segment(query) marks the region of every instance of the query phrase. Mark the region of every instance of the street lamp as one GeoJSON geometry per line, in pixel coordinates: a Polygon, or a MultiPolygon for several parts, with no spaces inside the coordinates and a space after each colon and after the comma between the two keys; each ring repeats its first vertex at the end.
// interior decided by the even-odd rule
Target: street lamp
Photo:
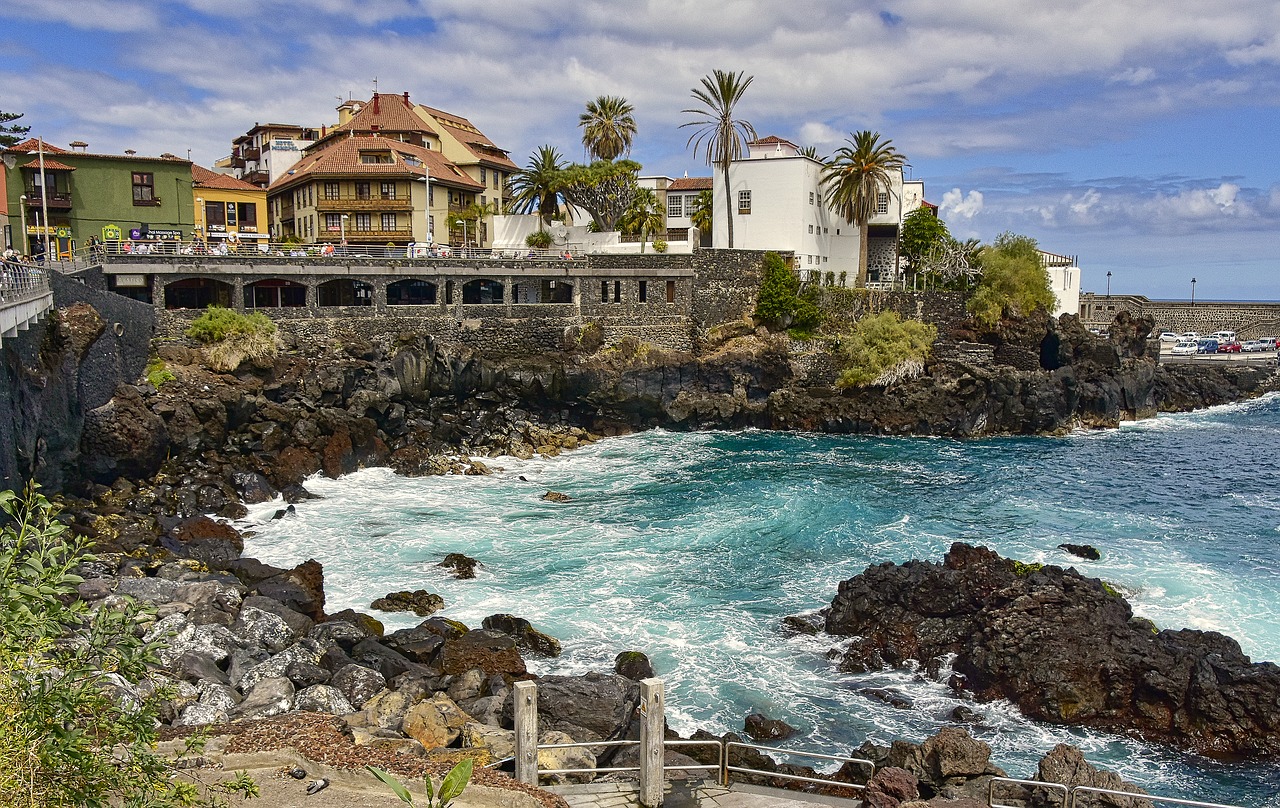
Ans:
{"type": "Polygon", "coordinates": [[[1193,277],[1191,280],[1191,305],[1194,306],[1195,296],[1195,290],[1196,278],[1193,277]]]}
{"type": "Polygon", "coordinates": [[[345,224],[350,215],[345,213],[340,215],[340,242],[343,254],[345,255],[347,242],[345,236],[345,224]]]}
{"type": "Polygon", "coordinates": [[[23,241],[23,254],[29,254],[30,242],[27,231],[26,208],[27,196],[24,194],[19,197],[20,206],[21,226],[23,241]]]}
{"type": "Polygon", "coordinates": [[[1112,274],[1111,270],[1106,273],[1107,281],[1107,292],[1106,294],[1108,299],[1110,296],[1110,285],[1112,274]]]}
{"type": "Polygon", "coordinates": [[[207,212],[205,208],[205,201],[203,197],[197,197],[196,201],[199,211],[200,217],[197,229],[201,234],[205,231],[207,223],[207,212]]]}

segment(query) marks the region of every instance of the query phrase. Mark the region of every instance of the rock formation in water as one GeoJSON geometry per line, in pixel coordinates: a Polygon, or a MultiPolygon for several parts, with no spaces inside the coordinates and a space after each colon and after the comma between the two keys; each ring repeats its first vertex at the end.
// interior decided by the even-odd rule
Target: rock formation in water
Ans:
{"type": "Polygon", "coordinates": [[[1027,715],[1053,723],[1084,726],[1133,735],[1211,756],[1280,759],[1280,667],[1270,662],[1252,663],[1234,640],[1219,633],[1190,630],[1157,630],[1149,621],[1135,618],[1126,600],[1101,581],[1055,566],[1026,565],[1001,557],[988,549],[955,543],[942,563],[919,561],[874,566],[842,583],[825,617],[828,634],[852,638],[840,664],[851,673],[917,661],[938,676],[944,659],[954,655],[952,685],[982,701],[1008,698],[1027,715]]]}

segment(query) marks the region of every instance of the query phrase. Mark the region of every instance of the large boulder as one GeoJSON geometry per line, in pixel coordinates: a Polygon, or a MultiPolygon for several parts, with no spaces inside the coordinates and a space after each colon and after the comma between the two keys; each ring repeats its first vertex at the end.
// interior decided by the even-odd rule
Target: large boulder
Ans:
{"type": "Polygon", "coordinates": [[[169,435],[162,418],[151,411],[136,389],[121,383],[108,403],[85,413],[80,442],[80,459],[84,474],[93,481],[109,485],[121,476],[133,479],[148,479],[158,472],[168,453],[169,435]]]}
{"type": "Polygon", "coordinates": [[[475,629],[467,632],[457,639],[446,641],[439,654],[439,665],[443,672],[450,674],[460,674],[477,667],[488,675],[521,676],[526,673],[525,663],[518,650],[514,638],[504,633],[483,629],[475,629]]]}
{"type": "Polygon", "coordinates": [[[254,586],[254,592],[259,595],[273,599],[287,607],[308,617],[317,622],[322,622],[325,618],[324,610],[325,600],[322,565],[313,558],[285,572],[257,582],[254,586]]]}
{"type": "MultiPolygon", "coordinates": [[[[581,747],[550,749],[539,748],[537,752],[537,767],[541,772],[572,769],[595,769],[597,762],[596,757],[589,748],[581,747]]],[[[574,774],[543,774],[547,781],[554,785],[562,785],[570,783],[586,783],[594,779],[594,775],[589,772],[574,774]]],[[[573,737],[563,732],[553,730],[540,733],[539,746],[566,744],[571,744],[575,742],[573,737]]]]}
{"type": "MultiPolygon", "coordinates": [[[[1075,747],[1060,743],[1040,760],[1035,779],[1045,782],[1058,783],[1071,788],[1078,786],[1139,794],[1147,793],[1137,786],[1127,782],[1113,772],[1098,769],[1087,762],[1082,751],[1075,747]]],[[[1112,808],[1151,808],[1152,802],[1145,800],[1105,795],[1096,797],[1098,804],[1112,808]]]]}
{"type": "Polygon", "coordinates": [[[443,693],[438,693],[430,698],[413,705],[404,716],[401,731],[406,735],[417,740],[427,749],[443,748],[453,745],[461,734],[463,727],[472,719],[453,700],[443,693]]]}
{"type": "Polygon", "coordinates": [[[988,549],[955,543],[941,564],[918,561],[874,566],[841,584],[825,620],[829,634],[854,638],[843,655],[841,668],[851,671],[917,662],[934,675],[941,675],[943,658],[953,657],[954,683],[981,701],[1008,699],[1031,717],[1055,723],[1086,726],[1159,740],[1207,755],[1280,758],[1280,668],[1271,663],[1252,663],[1233,639],[1214,632],[1167,630],[1154,633],[1148,621],[1136,620],[1128,603],[1110,587],[1073,569],[1025,564],[1002,558],[988,549]]]}
{"type": "Polygon", "coordinates": [[[502,632],[513,637],[518,647],[536,655],[546,657],[558,657],[562,651],[560,642],[555,638],[535,629],[528,620],[509,614],[496,614],[485,618],[482,622],[483,628],[502,632]]]}
{"type": "Polygon", "coordinates": [[[244,699],[231,713],[232,717],[242,720],[251,720],[271,717],[288,712],[293,708],[294,686],[286,677],[268,677],[257,682],[247,693],[244,699]]]}
{"type": "Polygon", "coordinates": [[[294,709],[300,711],[324,713],[335,715],[343,715],[355,712],[355,708],[338,689],[329,685],[317,684],[297,692],[294,701],[294,709]]]}
{"type": "Polygon", "coordinates": [[[214,569],[227,569],[240,555],[243,550],[243,539],[235,528],[228,524],[201,515],[182,520],[161,542],[163,546],[181,557],[192,559],[203,563],[214,569]]]}
{"type": "Polygon", "coordinates": [[[344,697],[357,709],[363,709],[371,698],[386,687],[386,678],[379,672],[363,665],[352,664],[339,669],[332,677],[330,684],[341,692],[344,697]]]}
{"type": "Polygon", "coordinates": [[[427,617],[444,608],[444,599],[439,595],[423,590],[392,592],[375,600],[370,604],[371,608],[382,611],[393,612],[409,611],[421,617],[427,617]]]}
{"type": "MultiPolygon", "coordinates": [[[[623,737],[639,704],[639,687],[636,682],[621,676],[591,672],[581,676],[546,676],[537,680],[539,725],[543,729],[567,732],[582,741],[607,740],[623,737]]],[[[504,724],[509,726],[513,720],[512,706],[509,699],[504,707],[504,724]]]]}

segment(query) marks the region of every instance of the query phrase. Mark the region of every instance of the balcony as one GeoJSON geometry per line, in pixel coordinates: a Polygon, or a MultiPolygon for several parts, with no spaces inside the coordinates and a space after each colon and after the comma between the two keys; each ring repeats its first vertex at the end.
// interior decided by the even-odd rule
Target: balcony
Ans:
{"type": "Polygon", "coordinates": [[[245,181],[255,185],[260,185],[264,187],[269,184],[270,180],[269,172],[259,169],[244,174],[242,178],[245,181]]]}
{"type": "Polygon", "coordinates": [[[230,166],[233,168],[238,168],[243,169],[246,165],[244,158],[237,154],[233,154],[230,158],[230,166]]]}
{"type": "Polygon", "coordinates": [[[256,161],[260,159],[261,153],[259,148],[255,147],[246,147],[241,150],[241,155],[245,160],[256,161]]]}
{"type": "Polygon", "coordinates": [[[363,197],[340,195],[336,197],[329,197],[321,196],[316,202],[316,209],[320,212],[389,211],[413,211],[413,205],[409,198],[400,198],[388,199],[377,196],[363,197]]]}
{"type": "Polygon", "coordinates": [[[29,188],[24,191],[27,198],[26,204],[30,208],[38,208],[47,206],[51,210],[69,210],[72,206],[72,195],[68,192],[55,192],[49,194],[47,200],[42,199],[41,188],[29,188]]]}
{"type": "MultiPolygon", "coordinates": [[[[412,231],[408,229],[396,230],[352,230],[349,226],[346,232],[347,243],[379,243],[384,244],[389,241],[396,241],[403,242],[412,239],[412,231]]],[[[339,236],[339,233],[330,233],[329,235],[339,236]]]]}

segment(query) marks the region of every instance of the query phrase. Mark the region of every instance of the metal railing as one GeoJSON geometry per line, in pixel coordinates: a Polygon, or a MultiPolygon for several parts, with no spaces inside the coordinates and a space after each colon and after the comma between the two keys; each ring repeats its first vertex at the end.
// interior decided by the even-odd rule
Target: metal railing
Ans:
{"type": "Polygon", "coordinates": [[[49,293],[50,289],[49,278],[45,269],[41,267],[25,263],[5,261],[0,267],[0,300],[5,306],[41,297],[49,293]]]}
{"type": "Polygon", "coordinates": [[[870,766],[873,773],[875,766],[873,761],[849,757],[738,742],[725,742],[724,746],[721,783],[728,786],[730,772],[743,773],[821,785],[849,788],[860,791],[865,790],[865,785],[828,778],[816,778],[776,771],[763,770],[746,767],[729,765],[728,760],[732,748],[743,748],[769,752],[781,755],[807,757],[822,760],[870,766]]]}
{"type": "Polygon", "coordinates": [[[455,245],[418,243],[388,247],[384,244],[353,243],[351,238],[360,236],[360,232],[348,231],[348,242],[345,246],[337,243],[309,244],[280,243],[240,237],[238,245],[221,238],[203,241],[107,242],[93,249],[78,248],[73,256],[88,261],[102,258],[139,257],[203,257],[257,259],[268,257],[297,257],[320,260],[374,259],[402,261],[408,259],[522,260],[579,259],[585,255],[580,248],[566,247],[552,249],[475,247],[455,245]]]}
{"type": "Polygon", "coordinates": [[[1070,787],[1058,783],[1010,778],[996,777],[988,782],[987,801],[989,808],[1025,808],[1030,803],[1031,793],[1023,802],[1011,804],[996,802],[995,794],[997,785],[1017,785],[1029,791],[1047,791],[1059,795],[1062,808],[1079,808],[1081,795],[1097,795],[1126,798],[1138,804],[1166,804],[1184,806],[1191,808],[1237,808],[1237,806],[1152,795],[1143,793],[1100,788],[1088,786],[1076,786],[1070,787]]]}

